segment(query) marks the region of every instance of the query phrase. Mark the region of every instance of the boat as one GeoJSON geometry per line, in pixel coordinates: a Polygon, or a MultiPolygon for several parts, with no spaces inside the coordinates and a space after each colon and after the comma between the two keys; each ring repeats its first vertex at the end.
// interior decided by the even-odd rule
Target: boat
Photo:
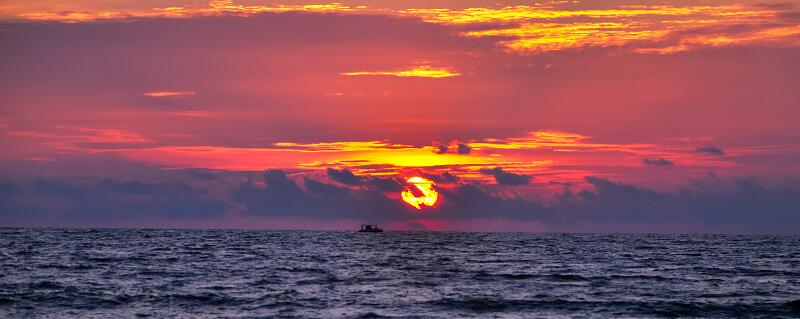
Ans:
{"type": "Polygon", "coordinates": [[[359,231],[357,232],[383,232],[383,228],[382,230],[378,225],[367,224],[363,224],[365,225],[361,225],[361,227],[359,231]]]}

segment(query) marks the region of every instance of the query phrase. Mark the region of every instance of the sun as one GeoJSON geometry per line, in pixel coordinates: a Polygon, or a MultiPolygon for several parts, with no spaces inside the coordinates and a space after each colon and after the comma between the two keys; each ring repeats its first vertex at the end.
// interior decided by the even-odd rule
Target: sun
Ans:
{"type": "Polygon", "coordinates": [[[401,193],[401,196],[403,201],[419,210],[424,206],[433,207],[438,199],[438,193],[434,187],[435,183],[433,181],[420,177],[417,176],[406,179],[406,185],[401,193]],[[420,196],[414,193],[416,191],[422,195],[420,196]]]}

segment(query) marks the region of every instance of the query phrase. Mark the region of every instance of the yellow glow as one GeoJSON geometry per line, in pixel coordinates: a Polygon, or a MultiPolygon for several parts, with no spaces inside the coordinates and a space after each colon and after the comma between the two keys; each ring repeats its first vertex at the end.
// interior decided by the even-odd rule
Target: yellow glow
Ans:
{"type": "Polygon", "coordinates": [[[341,73],[342,75],[351,76],[378,75],[385,75],[401,77],[417,77],[440,78],[459,76],[462,75],[449,68],[434,68],[430,66],[418,66],[410,69],[394,71],[362,71],[341,73]]]}
{"type": "Polygon", "coordinates": [[[432,207],[438,201],[438,193],[434,188],[434,182],[421,177],[415,176],[406,180],[407,185],[401,193],[401,196],[403,201],[419,210],[424,206],[432,207]],[[416,188],[422,195],[418,197],[414,195],[414,194],[410,187],[416,188]]]}
{"type": "Polygon", "coordinates": [[[508,22],[523,21],[533,19],[552,19],[574,17],[626,17],[648,15],[686,15],[711,11],[734,10],[741,10],[742,6],[720,6],[716,7],[708,6],[684,7],[658,6],[647,6],[627,7],[620,9],[592,10],[556,10],[546,7],[522,6],[509,6],[500,8],[468,8],[459,10],[443,9],[409,9],[401,11],[406,14],[421,17],[426,21],[430,22],[456,24],[486,23],[493,22],[508,22]]]}
{"type": "Polygon", "coordinates": [[[172,97],[191,96],[195,94],[195,92],[193,91],[157,91],[153,92],[149,92],[143,94],[146,96],[153,97],[172,97]]]}
{"type": "Polygon", "coordinates": [[[591,137],[574,133],[554,131],[537,131],[535,132],[529,132],[525,137],[499,138],[490,138],[486,139],[482,142],[475,142],[468,144],[472,147],[480,149],[482,148],[499,149],[533,149],[545,147],[584,145],[583,141],[591,137]]]}
{"type": "Polygon", "coordinates": [[[193,110],[186,110],[188,111],[169,112],[168,114],[170,115],[184,117],[198,118],[202,118],[209,117],[210,116],[209,112],[205,111],[193,110]]]}
{"type": "Polygon", "coordinates": [[[413,148],[413,146],[404,144],[394,144],[383,141],[345,141],[343,142],[331,142],[309,143],[279,142],[272,144],[276,147],[286,149],[292,149],[300,151],[315,152],[342,152],[367,151],[401,149],[408,149],[413,148]]]}
{"type": "Polygon", "coordinates": [[[665,36],[671,31],[665,30],[645,30],[629,24],[612,22],[601,22],[599,23],[583,23],[563,24],[545,23],[527,24],[516,28],[475,31],[465,33],[466,36],[478,37],[491,36],[513,37],[516,39],[500,42],[505,46],[515,51],[550,51],[590,45],[598,45],[602,46],[621,45],[636,40],[653,39],[665,36]]]}
{"type": "Polygon", "coordinates": [[[452,154],[435,154],[432,147],[422,147],[418,148],[387,150],[380,150],[360,152],[353,152],[345,154],[340,158],[343,160],[364,160],[368,163],[377,164],[388,164],[400,167],[424,167],[454,165],[487,164],[493,162],[493,159],[480,156],[468,156],[452,154]]]}

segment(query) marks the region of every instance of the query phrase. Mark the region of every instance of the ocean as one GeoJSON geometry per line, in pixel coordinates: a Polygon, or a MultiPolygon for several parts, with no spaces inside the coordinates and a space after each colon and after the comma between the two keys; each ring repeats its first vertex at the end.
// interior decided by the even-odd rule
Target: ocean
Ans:
{"type": "Polygon", "coordinates": [[[605,234],[460,233],[456,232],[395,232],[373,233],[307,231],[62,229],[5,229],[0,229],[0,318],[522,318],[631,318],[686,317],[722,318],[739,317],[800,318],[800,236],[605,234]]]}

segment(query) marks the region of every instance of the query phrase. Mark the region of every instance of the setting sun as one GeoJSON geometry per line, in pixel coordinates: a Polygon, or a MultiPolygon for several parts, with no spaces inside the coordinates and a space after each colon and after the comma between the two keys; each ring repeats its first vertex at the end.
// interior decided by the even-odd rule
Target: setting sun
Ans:
{"type": "Polygon", "coordinates": [[[432,207],[438,201],[438,192],[433,188],[434,182],[430,180],[417,176],[409,178],[406,182],[407,184],[401,194],[402,200],[417,209],[422,209],[421,205],[432,207]],[[421,195],[414,194],[412,187],[419,191],[421,195]]]}

